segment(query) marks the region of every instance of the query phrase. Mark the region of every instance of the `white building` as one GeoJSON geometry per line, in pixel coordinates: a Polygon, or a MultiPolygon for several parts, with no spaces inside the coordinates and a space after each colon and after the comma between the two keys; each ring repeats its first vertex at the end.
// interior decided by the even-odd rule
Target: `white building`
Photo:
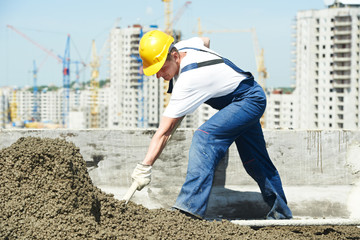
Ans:
{"type": "MultiPolygon", "coordinates": [[[[111,31],[110,38],[110,72],[111,98],[109,108],[109,127],[125,128],[144,127],[158,127],[163,112],[170,97],[170,95],[166,93],[168,88],[168,82],[157,78],[153,76],[148,77],[140,74],[141,68],[141,63],[138,52],[138,48],[141,36],[148,31],[158,28],[155,26],[151,27],[143,27],[139,25],[135,25],[124,29],[116,28],[111,31]]],[[[203,106],[192,114],[187,115],[179,127],[193,128],[198,126],[213,115],[216,111],[207,106],[203,106]]],[[[176,37],[181,35],[177,32],[176,37]]],[[[179,40],[175,37],[175,42],[179,40]]]]}
{"type": "Polygon", "coordinates": [[[10,109],[9,111],[10,104],[9,99],[10,101],[10,88],[4,87],[2,88],[0,88],[0,128],[5,128],[7,123],[9,122],[10,114],[10,109]]]}
{"type": "Polygon", "coordinates": [[[359,54],[360,50],[360,1],[340,0],[335,2],[326,9],[318,10],[299,11],[296,18],[296,69],[295,73],[296,83],[296,89],[294,93],[297,97],[296,104],[298,108],[294,115],[295,120],[295,124],[294,128],[309,129],[359,129],[360,119],[359,101],[360,58],[359,54]]]}
{"type": "Polygon", "coordinates": [[[141,63],[139,58],[138,47],[141,35],[152,28],[143,28],[139,25],[135,25],[126,29],[116,28],[112,29],[110,36],[110,83],[111,89],[109,111],[109,127],[121,128],[148,127],[157,126],[159,119],[159,114],[161,111],[161,86],[155,76],[148,77],[141,74],[141,63]]]}
{"type": "MultiPolygon", "coordinates": [[[[139,43],[142,36],[148,31],[156,29],[158,26],[143,27],[139,25],[132,25],[134,26],[122,29],[117,27],[111,31],[110,38],[110,74],[111,96],[109,108],[109,127],[124,128],[134,128],[139,127],[143,128],[152,127],[158,127],[163,112],[170,95],[166,93],[168,88],[168,82],[157,78],[154,76],[146,76],[141,74],[141,68],[142,66],[138,51],[139,43]]],[[[181,125],[192,126],[189,122],[194,122],[193,117],[187,116],[181,125]]]]}
{"type": "Polygon", "coordinates": [[[57,124],[62,124],[62,113],[63,91],[61,90],[56,90],[50,91],[47,89],[45,89],[39,93],[40,97],[39,105],[40,117],[40,121],[43,122],[49,122],[57,124]]]}
{"type": "MultiPolygon", "coordinates": [[[[76,128],[91,128],[91,102],[93,101],[92,97],[92,93],[90,89],[80,91],[80,105],[78,111],[73,111],[72,114],[74,117],[73,119],[70,118],[70,124],[76,128]],[[79,115],[79,112],[84,115],[79,115]],[[77,118],[74,116],[79,116],[77,118]]],[[[97,128],[108,128],[109,118],[109,106],[110,102],[111,88],[107,87],[98,89],[97,100],[97,128]]],[[[75,98],[75,91],[74,96],[75,98]]]]}
{"type": "Polygon", "coordinates": [[[295,95],[292,95],[293,89],[276,89],[267,91],[267,107],[265,113],[265,128],[270,129],[293,129],[295,124],[294,121],[294,114],[296,111],[295,99],[295,95]]]}

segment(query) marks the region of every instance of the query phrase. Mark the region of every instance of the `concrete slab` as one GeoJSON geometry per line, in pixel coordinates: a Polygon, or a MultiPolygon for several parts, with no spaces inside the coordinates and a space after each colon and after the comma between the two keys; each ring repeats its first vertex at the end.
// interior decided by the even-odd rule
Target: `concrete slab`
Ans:
{"type": "MultiPolygon", "coordinates": [[[[336,218],[351,219],[360,218],[360,206],[358,202],[360,198],[360,131],[335,130],[331,131],[309,130],[265,130],[264,134],[269,154],[280,173],[289,205],[295,217],[302,218],[336,218]]],[[[120,200],[132,183],[131,174],[136,164],[142,160],[145,154],[155,129],[90,130],[0,130],[0,149],[9,146],[19,138],[27,136],[57,138],[61,138],[74,143],[79,148],[82,155],[87,164],[89,174],[94,184],[107,192],[112,193],[120,200]]],[[[220,163],[216,170],[213,190],[210,196],[207,216],[214,218],[220,217],[248,219],[261,219],[268,210],[262,199],[258,187],[245,171],[234,145],[232,145],[224,159],[220,163]]],[[[151,185],[140,192],[136,192],[132,200],[149,208],[170,208],[175,201],[185,178],[187,166],[187,157],[194,129],[179,129],[174,135],[154,166],[151,185]]]]}

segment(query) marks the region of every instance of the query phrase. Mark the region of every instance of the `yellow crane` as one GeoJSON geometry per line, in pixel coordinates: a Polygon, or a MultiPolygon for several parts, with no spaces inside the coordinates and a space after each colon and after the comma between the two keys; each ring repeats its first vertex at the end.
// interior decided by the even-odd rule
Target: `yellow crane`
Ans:
{"type": "Polygon", "coordinates": [[[172,35],[172,23],[171,25],[172,17],[172,0],[162,0],[163,3],[164,1],[165,9],[165,32],[170,35],[172,35]]]}
{"type": "MultiPolygon", "coordinates": [[[[230,29],[208,30],[203,30],[202,27],[200,18],[198,18],[197,31],[197,33],[199,37],[203,36],[204,33],[228,33],[235,32],[233,33],[240,32],[248,32],[252,34],[253,47],[254,49],[256,65],[258,74],[258,81],[259,83],[262,87],[265,92],[266,86],[266,80],[268,76],[264,61],[264,49],[259,47],[258,39],[257,35],[256,30],[255,28],[245,29],[230,29]]],[[[260,120],[262,126],[264,127],[265,125],[265,115],[263,115],[260,120]]]]}
{"type": "Polygon", "coordinates": [[[10,114],[11,122],[15,123],[18,119],[17,110],[18,112],[17,103],[17,91],[15,88],[12,92],[12,96],[10,104],[10,114]]]}
{"type": "MultiPolygon", "coordinates": [[[[162,0],[163,3],[164,1],[165,7],[165,28],[164,32],[174,37],[176,42],[178,38],[178,36],[174,36],[173,26],[175,25],[182,15],[190,3],[191,5],[191,1],[186,1],[182,7],[178,10],[174,18],[173,18],[172,14],[173,14],[172,0],[162,0]]],[[[167,93],[168,88],[169,84],[169,81],[164,80],[163,85],[163,105],[164,109],[168,104],[170,99],[170,94],[167,93]]]]}
{"type": "Polygon", "coordinates": [[[183,6],[179,9],[174,17],[172,17],[172,0],[162,0],[165,4],[165,32],[168,34],[173,36],[174,35],[173,28],[180,18],[184,12],[187,7],[191,4],[191,1],[186,1],[183,6]]]}
{"type": "Polygon", "coordinates": [[[100,60],[98,54],[97,56],[96,49],[95,40],[93,40],[92,43],[92,56],[90,64],[89,64],[92,69],[91,79],[90,83],[91,95],[91,108],[90,127],[93,128],[98,128],[99,126],[99,122],[98,99],[99,83],[98,79],[99,75],[100,60]]]}

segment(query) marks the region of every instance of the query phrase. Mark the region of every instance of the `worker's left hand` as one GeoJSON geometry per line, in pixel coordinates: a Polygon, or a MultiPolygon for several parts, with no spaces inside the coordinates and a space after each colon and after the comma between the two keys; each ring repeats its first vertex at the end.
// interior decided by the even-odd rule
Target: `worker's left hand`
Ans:
{"type": "Polygon", "coordinates": [[[139,163],[138,163],[131,176],[138,186],[137,189],[139,191],[141,190],[147,185],[151,182],[151,172],[152,166],[139,163]]]}

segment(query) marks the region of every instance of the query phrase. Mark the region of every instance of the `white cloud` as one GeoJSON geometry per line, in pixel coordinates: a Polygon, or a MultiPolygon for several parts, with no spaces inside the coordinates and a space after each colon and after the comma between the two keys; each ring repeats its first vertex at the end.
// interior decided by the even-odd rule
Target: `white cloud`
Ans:
{"type": "Polygon", "coordinates": [[[146,14],[148,15],[152,15],[153,13],[153,11],[152,7],[148,6],[146,10],[146,14]]]}

